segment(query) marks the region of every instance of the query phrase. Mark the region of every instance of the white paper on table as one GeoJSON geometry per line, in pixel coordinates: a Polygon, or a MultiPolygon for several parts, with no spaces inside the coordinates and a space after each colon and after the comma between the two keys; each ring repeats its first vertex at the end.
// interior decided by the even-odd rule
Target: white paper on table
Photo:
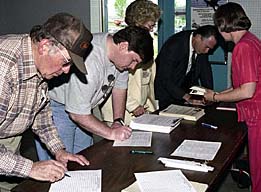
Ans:
{"type": "Polygon", "coordinates": [[[183,174],[180,170],[168,170],[166,171],[157,171],[141,173],[134,173],[139,186],[141,192],[196,192],[196,191],[192,185],[183,174]]]}
{"type": "Polygon", "coordinates": [[[133,146],[146,147],[150,147],[151,145],[152,136],[152,132],[144,132],[139,131],[135,132],[132,132],[132,135],[127,139],[123,141],[114,141],[113,146],[133,146]]]}
{"type": "MultiPolygon", "coordinates": [[[[190,181],[190,182],[197,192],[205,192],[207,190],[208,186],[207,184],[201,183],[190,181]]],[[[135,181],[135,182],[131,184],[131,185],[126,188],[120,191],[123,192],[141,192],[141,191],[138,185],[137,181],[135,181]]]]}
{"type": "Polygon", "coordinates": [[[189,170],[205,172],[212,171],[214,170],[214,167],[209,166],[204,163],[199,163],[199,162],[183,160],[173,159],[161,157],[159,157],[158,160],[162,162],[166,167],[171,167],[181,169],[185,169],[189,170]]]}
{"type": "Polygon", "coordinates": [[[178,156],[182,157],[198,159],[203,160],[213,160],[214,158],[221,146],[221,142],[210,142],[206,141],[188,140],[184,140],[180,146],[170,155],[173,156],[178,156]]]}
{"type": "Polygon", "coordinates": [[[92,192],[101,192],[101,170],[82,170],[80,171],[71,171],[65,172],[72,177],[68,177],[66,175],[63,179],[57,182],[51,184],[51,186],[49,192],[81,192],[85,191],[92,192]]]}

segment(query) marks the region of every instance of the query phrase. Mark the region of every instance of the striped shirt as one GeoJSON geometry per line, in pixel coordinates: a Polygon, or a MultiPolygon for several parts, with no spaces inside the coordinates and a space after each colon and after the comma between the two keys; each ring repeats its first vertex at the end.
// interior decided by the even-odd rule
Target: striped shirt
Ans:
{"type": "MultiPolygon", "coordinates": [[[[53,154],[59,150],[63,149],[64,146],[58,136],[57,131],[52,121],[51,112],[49,105],[49,98],[47,94],[47,84],[40,75],[35,66],[32,53],[31,40],[28,35],[24,34],[25,35],[10,35],[0,36],[0,140],[2,139],[19,135],[29,128],[32,128],[33,132],[37,134],[43,142],[53,154]]],[[[3,144],[0,144],[0,175],[27,177],[29,175],[33,162],[30,160],[23,157],[18,154],[14,154],[7,149],[3,144]]]]}

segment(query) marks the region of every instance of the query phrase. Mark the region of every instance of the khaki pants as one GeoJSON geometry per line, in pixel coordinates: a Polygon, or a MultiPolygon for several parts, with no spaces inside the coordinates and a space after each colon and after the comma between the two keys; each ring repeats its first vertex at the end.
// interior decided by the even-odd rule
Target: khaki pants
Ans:
{"type": "MultiPolygon", "coordinates": [[[[0,144],[4,145],[9,151],[11,151],[16,154],[19,154],[19,152],[21,141],[22,136],[14,136],[16,137],[12,137],[5,139],[0,139],[0,144]]],[[[1,176],[0,179],[0,192],[7,192],[9,191],[18,184],[16,178],[1,176]]]]}

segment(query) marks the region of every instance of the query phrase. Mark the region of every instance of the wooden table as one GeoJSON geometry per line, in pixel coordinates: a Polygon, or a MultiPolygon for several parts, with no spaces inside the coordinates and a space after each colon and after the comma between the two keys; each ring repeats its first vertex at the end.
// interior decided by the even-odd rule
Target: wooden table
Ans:
{"type": "MultiPolygon", "coordinates": [[[[181,144],[184,139],[189,139],[207,141],[214,141],[223,142],[214,160],[209,162],[208,165],[216,167],[214,171],[208,173],[184,170],[181,170],[189,180],[208,184],[209,186],[208,191],[215,191],[220,183],[227,170],[246,141],[247,133],[245,125],[237,123],[237,117],[236,112],[226,111],[218,111],[212,108],[206,110],[207,114],[196,122],[188,121],[183,121],[171,134],[153,133],[152,145],[150,149],[154,152],[154,155],[130,154],[129,151],[135,147],[112,147],[113,142],[111,141],[103,140],[88,148],[79,153],[83,155],[91,162],[91,165],[87,167],[82,167],[75,163],[70,163],[68,167],[70,170],[89,169],[102,169],[102,192],[119,192],[126,187],[135,181],[134,172],[142,172],[173,169],[171,168],[166,168],[158,161],[158,157],[167,157],[181,144]],[[211,123],[218,126],[218,129],[205,128],[201,126],[201,122],[211,123]]],[[[48,191],[50,184],[46,182],[41,182],[30,180],[26,180],[13,189],[14,192],[19,192],[48,191]]],[[[143,150],[149,148],[141,147],[136,147],[134,148],[143,150]]]]}

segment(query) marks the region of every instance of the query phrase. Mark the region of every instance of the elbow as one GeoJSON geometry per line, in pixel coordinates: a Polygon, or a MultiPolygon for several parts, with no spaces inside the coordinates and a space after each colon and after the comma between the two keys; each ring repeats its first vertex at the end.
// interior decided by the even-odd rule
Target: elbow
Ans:
{"type": "Polygon", "coordinates": [[[246,99],[250,99],[253,98],[254,94],[255,93],[250,93],[246,95],[246,99]]]}
{"type": "Polygon", "coordinates": [[[69,116],[73,121],[78,122],[79,120],[79,115],[71,113],[69,113],[69,116]]]}
{"type": "Polygon", "coordinates": [[[254,94],[254,92],[247,92],[247,90],[244,94],[244,99],[249,99],[253,98],[254,94]]]}

